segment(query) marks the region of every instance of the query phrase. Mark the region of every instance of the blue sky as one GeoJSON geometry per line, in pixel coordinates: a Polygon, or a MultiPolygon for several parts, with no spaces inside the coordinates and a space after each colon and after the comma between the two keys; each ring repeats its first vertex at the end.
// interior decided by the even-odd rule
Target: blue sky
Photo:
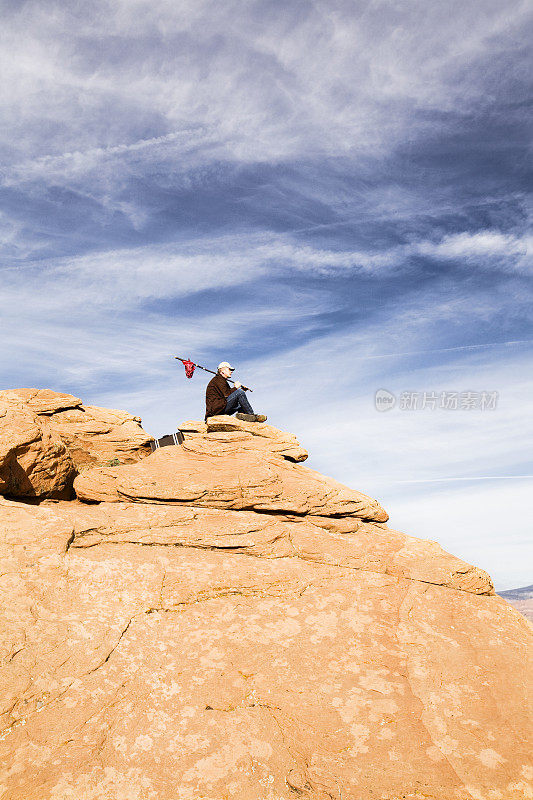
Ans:
{"type": "Polygon", "coordinates": [[[378,498],[389,511],[391,527],[432,540],[490,571],[500,589],[531,583],[533,353],[530,210],[529,44],[533,32],[526,2],[396,2],[147,0],[71,3],[3,1],[1,30],[0,233],[2,244],[0,296],[2,342],[0,357],[4,387],[37,386],[72,392],[90,403],[139,412],[148,431],[161,436],[186,419],[203,417],[204,374],[187,381],[172,355],[186,356],[210,367],[226,359],[238,364],[238,377],[254,388],[253,403],[275,425],[295,432],[312,453],[308,465],[378,498]],[[496,409],[374,409],[374,394],[380,387],[392,392],[497,391],[496,409]]]}

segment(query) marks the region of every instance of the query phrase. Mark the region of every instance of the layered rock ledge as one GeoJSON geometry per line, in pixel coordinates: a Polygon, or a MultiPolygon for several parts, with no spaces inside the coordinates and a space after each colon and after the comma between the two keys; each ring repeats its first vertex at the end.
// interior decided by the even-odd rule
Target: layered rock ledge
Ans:
{"type": "Polygon", "coordinates": [[[28,498],[71,498],[73,481],[77,474],[88,465],[109,463],[132,463],[149,454],[151,436],[142,430],[140,418],[124,412],[92,406],[84,406],[80,399],[71,395],[52,391],[25,388],[0,392],[0,494],[28,498]]]}
{"type": "Polygon", "coordinates": [[[495,593],[487,573],[443,551],[439,545],[392,529],[379,502],[303,466],[307,453],[293,436],[270,426],[242,424],[227,416],[180,424],[185,443],[147,454],[148,437],[137,418],[100,409],[110,430],[80,434],[82,402],[64,395],[30,394],[22,401],[19,390],[6,412],[17,419],[21,449],[10,449],[34,490],[52,491],[62,444],[75,466],[75,500],[43,499],[38,506],[0,497],[2,528],[0,594],[2,609],[0,783],[5,800],[241,800],[429,800],[522,800],[533,797],[529,736],[531,625],[495,593]],[[69,437],[48,424],[56,415],[73,412],[69,437]],[[49,481],[36,481],[40,462],[49,481]],[[34,459],[22,459],[31,444],[34,459]]]}

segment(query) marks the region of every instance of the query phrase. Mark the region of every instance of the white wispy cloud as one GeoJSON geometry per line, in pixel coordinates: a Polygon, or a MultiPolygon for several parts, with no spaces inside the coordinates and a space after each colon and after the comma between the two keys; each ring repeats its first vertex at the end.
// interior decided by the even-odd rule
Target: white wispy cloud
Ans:
{"type": "Polygon", "coordinates": [[[138,306],[150,299],[184,296],[206,289],[241,285],[269,274],[272,278],[292,269],[318,275],[364,274],[377,279],[409,270],[410,259],[416,255],[457,262],[458,267],[476,265],[480,270],[491,269],[525,272],[531,269],[531,260],[527,237],[504,235],[490,230],[472,234],[463,233],[448,236],[437,242],[421,241],[380,251],[350,251],[328,250],[298,243],[288,235],[276,235],[265,233],[199,238],[187,244],[155,245],[92,252],[82,256],[29,263],[30,271],[37,270],[42,291],[36,296],[28,289],[27,274],[19,267],[7,267],[2,270],[4,280],[0,292],[0,300],[7,305],[31,303],[33,307],[61,308],[67,298],[72,306],[117,307],[117,302],[122,309],[138,306]]]}
{"type": "Polygon", "coordinates": [[[484,230],[473,233],[465,232],[448,235],[438,242],[419,242],[413,247],[413,251],[429,257],[453,261],[473,263],[489,266],[496,264],[505,269],[530,271],[533,265],[531,247],[533,243],[533,238],[527,235],[519,236],[488,230],[484,230]]]}
{"type": "Polygon", "coordinates": [[[461,70],[508,47],[510,38],[519,35],[528,5],[516,0],[503,9],[499,3],[467,4],[456,2],[445,8],[419,1],[402,10],[401,18],[393,2],[366,3],[320,2],[291,6],[251,3],[171,3],[165,2],[92,3],[83,15],[63,4],[42,4],[29,1],[3,19],[4,78],[0,94],[12,132],[24,122],[26,136],[10,143],[16,152],[38,156],[77,152],[89,154],[89,160],[130,149],[133,114],[141,121],[158,120],[163,131],[150,137],[155,147],[192,125],[218,132],[218,152],[242,161],[281,158],[307,153],[382,152],[396,144],[414,122],[411,111],[481,107],[488,105],[482,74],[472,74],[467,86],[461,79],[461,70]],[[56,123],[43,141],[41,123],[52,115],[56,123]]]}
{"type": "MultiPolygon", "coordinates": [[[[0,178],[0,188],[23,193],[15,214],[5,216],[5,259],[48,255],[52,240],[69,242],[74,252],[86,218],[107,237],[111,221],[123,217],[135,232],[157,226],[166,201],[151,206],[151,188],[165,196],[214,190],[223,167],[343,158],[355,171],[356,186],[308,179],[305,188],[292,186],[286,176],[281,187],[296,191],[294,202],[321,204],[333,219],[314,221],[314,215],[303,213],[301,232],[359,222],[362,212],[375,221],[405,220],[406,228],[419,216],[451,215],[458,200],[440,192],[432,199],[392,180],[386,187],[365,186],[364,163],[394,156],[398,146],[416,151],[419,142],[443,134],[450,114],[461,121],[493,108],[505,86],[486,92],[494,62],[521,40],[528,5],[515,0],[503,10],[497,2],[467,4],[454,2],[445,9],[419,0],[399,12],[394,3],[319,2],[298,4],[190,2],[93,2],[80,9],[59,3],[42,4],[31,0],[5,14],[0,39],[0,65],[3,71],[0,100],[5,136],[0,140],[6,166],[0,178]],[[55,207],[67,208],[70,198],[80,203],[78,225],[53,226],[55,207]],[[21,223],[21,205],[36,208],[21,223]],[[50,196],[59,189],[65,192],[63,201],[50,196]]],[[[508,270],[529,270],[521,233],[503,233],[496,228],[426,240],[423,235],[396,248],[336,247],[334,252],[278,239],[279,256],[297,268],[327,274],[328,270],[349,269],[368,271],[398,269],[416,255],[446,260],[458,259],[508,270]]],[[[242,203],[253,219],[276,209],[276,196],[260,192],[256,204],[248,195],[242,203]]],[[[517,60],[512,77],[520,78],[521,61],[517,60]]],[[[109,252],[110,266],[121,255],[109,252]]]]}
{"type": "Polygon", "coordinates": [[[66,182],[84,178],[93,171],[103,168],[107,162],[112,169],[125,157],[132,158],[144,157],[148,161],[176,160],[187,157],[189,169],[193,164],[194,153],[203,148],[209,147],[213,148],[220,143],[219,133],[215,129],[208,131],[196,128],[182,130],[129,143],[112,145],[105,147],[92,147],[85,150],[73,150],[54,155],[46,155],[13,164],[5,170],[2,182],[4,186],[9,187],[37,180],[59,181],[66,182]]]}

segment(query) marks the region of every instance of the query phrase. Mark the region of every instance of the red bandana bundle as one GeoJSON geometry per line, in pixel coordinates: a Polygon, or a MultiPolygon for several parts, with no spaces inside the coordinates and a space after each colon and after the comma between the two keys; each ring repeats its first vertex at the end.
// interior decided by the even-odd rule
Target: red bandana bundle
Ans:
{"type": "Polygon", "coordinates": [[[186,377],[188,378],[192,378],[196,366],[192,361],[188,360],[182,360],[182,362],[185,368],[186,377]]]}

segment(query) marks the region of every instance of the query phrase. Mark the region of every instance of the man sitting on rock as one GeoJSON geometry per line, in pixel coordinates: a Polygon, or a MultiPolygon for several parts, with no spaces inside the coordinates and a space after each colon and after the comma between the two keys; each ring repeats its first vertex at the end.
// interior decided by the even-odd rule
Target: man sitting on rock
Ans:
{"type": "Polygon", "coordinates": [[[236,418],[251,422],[266,422],[267,416],[260,414],[255,414],[249,402],[241,383],[235,381],[234,388],[230,387],[228,381],[234,369],[228,362],[221,362],[218,366],[218,372],[209,382],[206,389],[206,408],[205,421],[208,417],[223,414],[235,414],[236,418]]]}

